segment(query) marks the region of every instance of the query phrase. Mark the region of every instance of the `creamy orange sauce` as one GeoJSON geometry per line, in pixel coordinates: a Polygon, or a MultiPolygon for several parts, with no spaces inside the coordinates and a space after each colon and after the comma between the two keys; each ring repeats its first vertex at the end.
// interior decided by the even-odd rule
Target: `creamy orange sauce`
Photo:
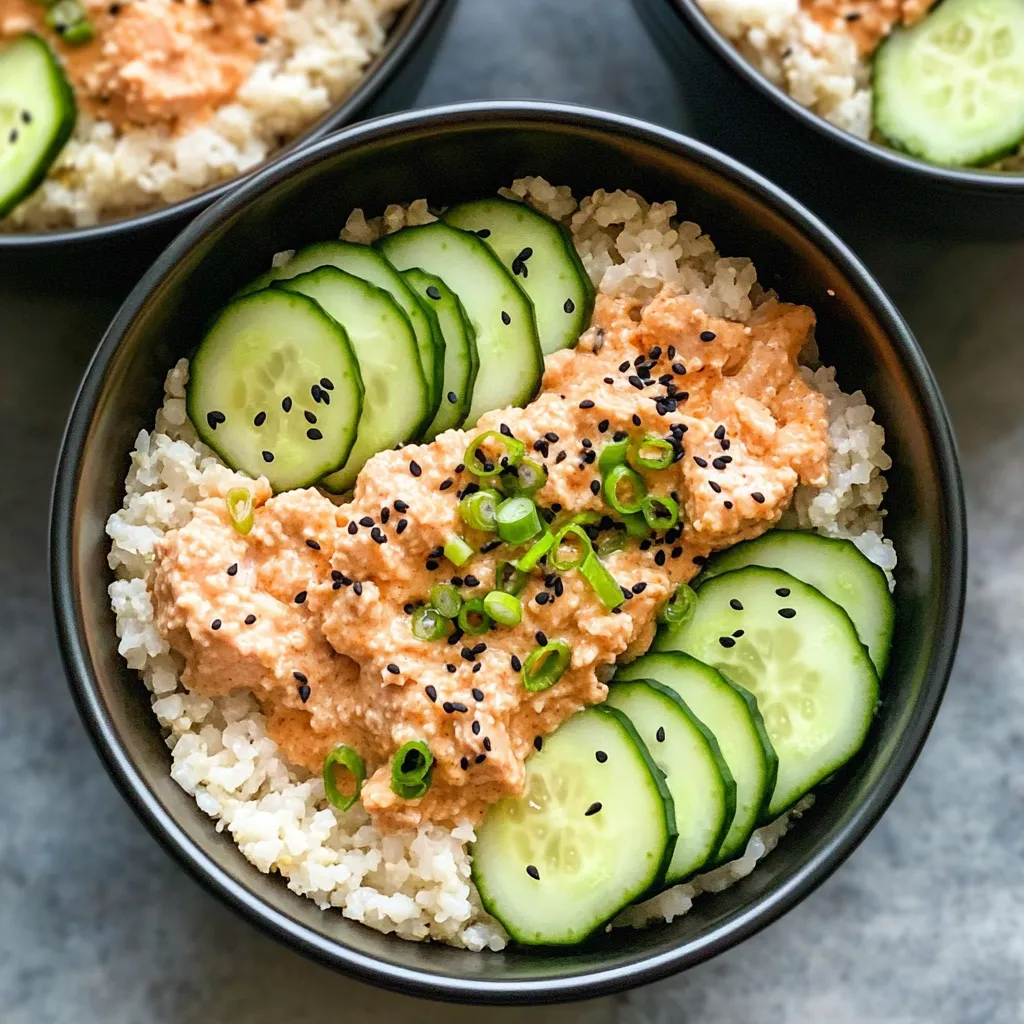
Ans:
{"type": "Polygon", "coordinates": [[[808,13],[824,28],[830,31],[844,31],[853,38],[861,55],[870,55],[898,24],[911,25],[922,17],[933,5],[936,0],[801,0],[801,7],[808,13]]]}
{"type": "Polygon", "coordinates": [[[827,421],[824,401],[799,375],[796,357],[814,329],[811,310],[770,301],[747,326],[707,316],[668,287],[645,308],[632,301],[599,298],[594,325],[576,349],[548,356],[541,393],[528,407],[489,413],[472,431],[450,430],[431,443],[379,453],[361,471],[352,502],[338,506],[312,488],[279,494],[257,509],[253,531],[242,537],[230,526],[223,499],[200,502],[189,524],[164,536],[150,583],[158,627],[185,660],[184,684],[212,696],[243,687],[256,694],[286,758],[319,773],[328,750],[342,742],[359,750],[369,769],[361,800],[385,832],[433,822],[478,821],[489,802],[523,791],[525,761],[537,743],[570,715],[605,698],[612,665],[645,652],[652,641],[659,609],[711,551],[762,533],[777,521],[799,482],[819,486],[827,482],[827,421]],[[409,607],[425,600],[432,584],[454,580],[467,599],[493,588],[496,561],[511,557],[507,545],[480,555],[458,569],[437,553],[452,533],[462,533],[477,550],[494,537],[469,530],[456,512],[459,492],[475,479],[460,465],[472,436],[504,425],[550,473],[536,500],[559,518],[585,510],[610,511],[593,487],[600,478],[594,455],[619,432],[681,437],[684,455],[666,470],[644,473],[650,493],[678,495],[684,526],[653,542],[632,540],[604,560],[629,597],[616,614],[605,607],[579,572],[533,576],[523,592],[523,623],[448,643],[419,641],[411,634],[409,607]],[[430,791],[421,800],[403,801],[390,789],[390,759],[404,742],[425,739],[436,759],[430,791]],[[557,684],[539,694],[525,691],[517,666],[538,646],[537,632],[570,644],[571,664],[557,684]]]}
{"type": "Polygon", "coordinates": [[[0,0],[0,40],[33,30],[47,40],[63,62],[81,110],[121,126],[160,126],[178,131],[208,118],[217,107],[231,100],[248,75],[275,30],[284,11],[284,0],[125,0],[121,2],[82,1],[96,31],[92,40],[82,46],[67,45],[45,22],[46,6],[34,0],[0,0]]]}

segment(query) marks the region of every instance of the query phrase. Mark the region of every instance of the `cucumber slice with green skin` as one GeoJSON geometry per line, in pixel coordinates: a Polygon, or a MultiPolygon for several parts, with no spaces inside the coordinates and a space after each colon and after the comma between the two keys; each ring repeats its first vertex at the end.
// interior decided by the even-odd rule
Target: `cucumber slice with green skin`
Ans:
{"type": "Polygon", "coordinates": [[[438,409],[441,400],[444,369],[444,339],[405,280],[376,249],[370,246],[342,241],[329,241],[310,245],[298,251],[288,262],[261,275],[241,293],[268,286],[275,281],[286,280],[322,267],[331,266],[363,279],[387,292],[407,316],[415,333],[421,366],[429,389],[430,410],[422,425],[426,427],[438,409]]]}
{"type": "Polygon", "coordinates": [[[441,279],[418,268],[411,268],[401,274],[413,290],[426,311],[437,319],[438,329],[445,341],[444,372],[440,403],[433,419],[423,434],[424,440],[431,440],[443,431],[460,426],[468,411],[479,364],[474,331],[458,297],[441,279]]]}
{"type": "Polygon", "coordinates": [[[818,590],[845,610],[855,625],[858,635],[867,648],[880,678],[884,675],[890,650],[895,616],[894,603],[883,570],[870,561],[850,540],[824,537],[814,533],[774,529],[756,539],[738,544],[712,556],[698,582],[750,565],[781,569],[818,590]]]}
{"type": "Polygon", "coordinates": [[[1016,150],[1024,137],[1024,4],[1019,0],[946,0],[910,28],[897,27],[876,51],[873,67],[874,125],[891,145],[934,163],[965,166],[989,164],[1001,156],[1016,150]]]}
{"type": "Polygon", "coordinates": [[[651,678],[670,688],[682,698],[692,712],[714,735],[736,785],[736,808],[732,822],[714,860],[715,865],[743,855],[750,836],[765,817],[776,782],[778,762],[753,695],[739,686],[730,682],[717,670],[681,652],[647,654],[618,669],[610,694],[615,695],[620,681],[651,678]]]}
{"type": "MultiPolygon", "coordinates": [[[[365,391],[364,401],[355,443],[342,467],[321,480],[321,485],[333,493],[344,493],[352,487],[359,472],[368,459],[378,452],[411,440],[419,429],[429,408],[428,390],[419,361],[415,334],[402,309],[393,301],[388,292],[334,267],[323,267],[292,279],[276,282],[272,288],[308,296],[345,327],[358,361],[365,391]]],[[[333,406],[334,395],[327,395],[328,400],[333,406]]]]}
{"type": "Polygon", "coordinates": [[[518,942],[531,945],[571,945],[579,943],[659,882],[672,855],[676,833],[672,799],[662,775],[627,716],[613,708],[597,705],[569,719],[544,741],[543,748],[526,762],[526,789],[521,797],[503,799],[490,807],[472,848],[473,878],[485,907],[518,942]]]}
{"type": "Polygon", "coordinates": [[[0,49],[0,217],[4,216],[39,186],[71,135],[76,121],[76,106],[73,92],[58,58],[40,37],[30,33],[19,36],[0,49]]]}
{"type": "Polygon", "coordinates": [[[625,713],[636,729],[665,778],[672,797],[678,835],[672,858],[662,881],[665,887],[681,883],[714,861],[733,820],[736,806],[736,785],[713,733],[701,722],[675,690],[655,680],[638,678],[634,681],[617,682],[610,689],[606,704],[625,713]]]}
{"type": "Polygon", "coordinates": [[[680,650],[712,666],[755,696],[772,744],[778,756],[778,775],[767,816],[776,817],[844,764],[863,746],[878,701],[878,680],[873,665],[846,611],[815,589],[780,570],[753,566],[715,576],[700,587],[693,617],[679,629],[660,632],[653,647],[658,651],[680,650]]]}
{"type": "Polygon", "coordinates": [[[359,364],[344,328],[315,302],[305,296],[267,289],[232,301],[218,316],[191,361],[186,409],[201,439],[232,468],[256,477],[264,475],[277,492],[314,484],[319,478],[345,462],[355,442],[363,405],[363,386],[359,364]],[[322,391],[330,396],[329,404],[315,401],[315,394],[322,391]]]}
{"type": "Polygon", "coordinates": [[[579,257],[570,234],[559,224],[523,203],[496,197],[459,204],[445,212],[443,220],[457,228],[474,232],[484,241],[513,276],[533,302],[542,352],[546,355],[560,349],[574,347],[582,333],[589,325],[594,303],[594,288],[579,257]]]}
{"type": "Polygon", "coordinates": [[[463,425],[471,428],[484,413],[511,406],[525,406],[537,393],[544,370],[532,304],[514,280],[484,243],[472,233],[461,231],[441,221],[426,225],[407,228],[382,238],[376,244],[392,264],[402,271],[417,267],[441,277],[460,298],[476,336],[479,367],[470,407],[463,425]]]}

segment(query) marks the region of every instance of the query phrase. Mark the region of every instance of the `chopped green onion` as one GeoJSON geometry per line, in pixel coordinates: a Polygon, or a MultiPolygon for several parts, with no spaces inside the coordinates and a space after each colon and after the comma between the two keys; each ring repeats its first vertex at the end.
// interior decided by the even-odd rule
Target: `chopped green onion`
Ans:
{"type": "Polygon", "coordinates": [[[497,590],[493,590],[487,594],[483,600],[483,606],[486,613],[492,620],[500,625],[510,627],[518,625],[522,618],[522,603],[516,596],[497,590]]]}
{"type": "Polygon", "coordinates": [[[45,21],[60,37],[68,45],[77,46],[88,42],[94,37],[94,28],[82,4],[75,0],[59,0],[47,9],[45,21]]]}
{"type": "Polygon", "coordinates": [[[517,595],[521,593],[527,582],[528,576],[518,568],[515,563],[508,561],[498,561],[495,567],[495,589],[512,595],[517,595]]]}
{"type": "Polygon", "coordinates": [[[485,601],[481,598],[475,598],[464,603],[458,614],[457,621],[459,628],[468,635],[480,635],[487,632],[493,624],[485,606],[485,601]]]}
{"type": "Polygon", "coordinates": [[[675,456],[675,451],[671,442],[655,434],[648,433],[641,439],[633,441],[629,446],[628,461],[635,469],[663,470],[671,466],[675,456]],[[656,454],[648,454],[653,450],[656,454]]]}
{"type": "Polygon", "coordinates": [[[366,776],[365,763],[362,757],[351,747],[342,744],[335,747],[327,756],[324,762],[322,773],[327,799],[333,806],[342,811],[346,811],[358,800],[363,782],[366,776]],[[336,768],[345,768],[353,778],[353,792],[349,794],[342,793],[337,784],[336,768]]]}
{"type": "Polygon", "coordinates": [[[471,441],[466,450],[464,460],[467,469],[476,476],[492,476],[511,466],[517,465],[522,459],[526,450],[525,444],[518,439],[504,435],[497,431],[487,431],[480,434],[471,441]],[[503,446],[506,455],[492,463],[486,456],[482,446],[493,439],[503,446]]]}
{"type": "Polygon", "coordinates": [[[607,608],[612,609],[622,604],[625,598],[619,585],[609,571],[592,551],[581,566],[580,571],[594,590],[601,601],[607,608]]]}
{"type": "Polygon", "coordinates": [[[453,619],[457,616],[462,605],[462,599],[457,589],[452,584],[435,584],[429,592],[429,603],[431,607],[446,619],[453,619]]]}
{"type": "Polygon", "coordinates": [[[629,438],[618,441],[609,441],[602,449],[597,463],[599,472],[604,476],[614,467],[625,463],[630,443],[629,438]]]}
{"type": "Polygon", "coordinates": [[[502,495],[492,489],[483,489],[467,495],[460,501],[458,508],[461,518],[472,528],[483,531],[493,532],[496,528],[496,511],[502,495]]]}
{"type": "Polygon", "coordinates": [[[447,635],[449,622],[437,609],[427,606],[421,606],[412,613],[411,628],[413,634],[417,639],[425,641],[436,641],[447,635]]]}
{"type": "Polygon", "coordinates": [[[524,458],[512,469],[502,474],[501,479],[502,486],[506,493],[512,496],[522,495],[531,497],[547,483],[547,471],[545,467],[533,460],[524,458]]]}
{"type": "Polygon", "coordinates": [[[581,526],[575,523],[571,523],[561,529],[556,536],[549,559],[550,566],[557,571],[564,572],[580,567],[592,550],[592,542],[581,526]],[[560,548],[567,538],[578,542],[579,551],[568,559],[560,559],[560,548]]]}
{"type": "Polygon", "coordinates": [[[675,526],[679,520],[679,505],[672,497],[648,494],[643,500],[642,507],[643,518],[652,529],[659,531],[666,531],[675,526]]]}
{"type": "Polygon", "coordinates": [[[233,527],[240,535],[247,535],[251,530],[254,522],[253,501],[253,494],[248,488],[236,487],[228,490],[225,498],[228,514],[233,527]]]}
{"type": "Polygon", "coordinates": [[[622,517],[627,533],[630,537],[646,538],[651,532],[646,520],[641,512],[637,512],[622,517]]]}
{"type": "Polygon", "coordinates": [[[628,466],[620,464],[615,466],[605,475],[603,484],[605,498],[609,505],[617,512],[624,515],[639,512],[647,489],[642,477],[628,466]],[[620,497],[620,489],[624,483],[630,492],[628,498],[620,497]]]}
{"type": "Polygon", "coordinates": [[[535,503],[529,497],[519,496],[505,500],[497,509],[497,526],[500,537],[510,544],[523,544],[537,535],[543,528],[535,503]]]}
{"type": "Polygon", "coordinates": [[[567,642],[559,640],[549,642],[531,653],[524,664],[521,672],[521,676],[525,689],[530,692],[539,692],[547,689],[557,683],[568,667],[570,659],[570,648],[567,642]]]}
{"type": "Polygon", "coordinates": [[[459,534],[452,534],[444,546],[443,551],[446,558],[455,565],[460,567],[468,562],[476,552],[459,534]]]}
{"type": "Polygon", "coordinates": [[[624,549],[628,542],[628,534],[624,531],[617,531],[602,542],[596,550],[599,556],[604,557],[613,553],[624,549]]]}
{"type": "Polygon", "coordinates": [[[392,763],[392,774],[391,789],[401,798],[407,800],[417,799],[425,795],[430,786],[432,769],[434,758],[427,744],[420,740],[404,743],[395,754],[392,763]]]}
{"type": "Polygon", "coordinates": [[[691,618],[696,608],[697,596],[694,590],[686,584],[682,584],[661,610],[659,617],[660,621],[673,627],[681,627],[691,618]]]}
{"type": "Polygon", "coordinates": [[[540,539],[515,563],[517,568],[524,573],[528,572],[535,568],[543,557],[551,550],[555,540],[555,534],[548,532],[540,539]]]}

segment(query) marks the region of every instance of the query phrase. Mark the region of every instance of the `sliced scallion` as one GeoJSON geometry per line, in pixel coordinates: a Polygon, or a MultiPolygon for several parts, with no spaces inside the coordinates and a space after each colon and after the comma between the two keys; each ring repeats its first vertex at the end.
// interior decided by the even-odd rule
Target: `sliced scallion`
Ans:
{"type": "Polygon", "coordinates": [[[581,566],[592,551],[592,543],[582,526],[576,523],[571,523],[561,529],[556,536],[549,558],[549,565],[558,572],[566,572],[581,566]],[[574,542],[577,548],[576,553],[565,559],[560,557],[562,545],[568,541],[574,542]]]}
{"type": "Polygon", "coordinates": [[[642,477],[636,472],[624,464],[615,465],[604,477],[603,486],[605,499],[616,512],[625,515],[641,511],[642,502],[647,490],[642,477]],[[628,492],[624,497],[622,490],[628,492]]]}
{"type": "Polygon", "coordinates": [[[324,762],[322,773],[325,790],[328,801],[339,810],[346,811],[358,800],[366,775],[365,761],[352,747],[342,744],[335,747],[327,756],[324,762]],[[352,793],[343,793],[337,783],[337,772],[339,768],[345,769],[352,777],[352,793]]]}
{"type": "Polygon", "coordinates": [[[627,533],[630,537],[638,537],[643,538],[649,536],[651,531],[642,512],[637,512],[622,517],[627,533]]]}
{"type": "Polygon", "coordinates": [[[403,744],[395,754],[392,763],[392,774],[391,789],[401,798],[407,800],[418,799],[425,795],[430,786],[432,769],[434,758],[427,744],[419,739],[403,744]]]}
{"type": "Polygon", "coordinates": [[[452,534],[444,546],[443,551],[446,558],[456,566],[461,566],[467,563],[475,553],[474,549],[459,534],[452,534]]]}
{"type": "Polygon", "coordinates": [[[495,531],[497,509],[502,496],[492,489],[483,489],[467,495],[461,499],[458,508],[460,516],[467,525],[474,529],[490,532],[495,531]]]}
{"type": "Polygon", "coordinates": [[[459,628],[468,635],[480,635],[486,633],[493,625],[491,618],[485,608],[484,598],[475,598],[464,603],[458,614],[457,621],[459,628]]]}
{"type": "Polygon", "coordinates": [[[663,531],[669,530],[679,522],[679,505],[672,497],[649,494],[643,500],[642,509],[643,518],[652,530],[663,531]]]}
{"type": "Polygon", "coordinates": [[[540,533],[543,528],[536,505],[529,497],[519,496],[505,500],[497,509],[497,528],[500,537],[508,543],[516,545],[525,543],[540,533]]]}
{"type": "Polygon", "coordinates": [[[495,622],[502,626],[513,627],[519,624],[522,619],[522,604],[518,597],[498,590],[493,590],[487,594],[483,600],[483,607],[487,615],[495,622]]]}
{"type": "Polygon", "coordinates": [[[564,674],[570,662],[570,648],[567,642],[560,640],[550,641],[532,652],[527,658],[522,668],[521,675],[524,687],[528,692],[540,692],[553,686],[564,674]]]}
{"type": "Polygon", "coordinates": [[[458,614],[463,602],[458,590],[452,584],[435,584],[429,592],[429,603],[431,607],[446,619],[454,619],[458,614]]]}
{"type": "Polygon", "coordinates": [[[517,568],[524,573],[528,572],[535,568],[543,557],[551,550],[555,540],[555,534],[548,532],[542,537],[515,563],[517,568]]]}
{"type": "Polygon", "coordinates": [[[77,0],[58,0],[48,8],[45,17],[46,24],[55,31],[66,44],[73,46],[83,45],[93,38],[95,31],[83,5],[77,0]]]}
{"type": "Polygon", "coordinates": [[[611,441],[604,445],[598,459],[598,469],[602,476],[607,474],[614,467],[625,463],[630,443],[629,438],[618,441],[611,441]]]}
{"type": "Polygon", "coordinates": [[[661,622],[676,627],[684,625],[692,616],[696,608],[697,596],[694,590],[686,584],[681,584],[662,609],[659,618],[661,622]]]}
{"type": "Polygon", "coordinates": [[[671,466],[675,456],[675,451],[671,442],[655,434],[648,433],[642,438],[634,440],[630,445],[628,455],[628,461],[635,469],[658,470],[663,470],[671,466]]]}
{"type": "Polygon", "coordinates": [[[502,474],[501,479],[502,486],[506,494],[513,496],[522,495],[530,497],[543,487],[547,480],[547,471],[544,466],[530,459],[524,458],[513,469],[502,474]]]}
{"type": "Polygon", "coordinates": [[[429,606],[421,606],[413,612],[411,620],[411,631],[416,638],[423,641],[435,641],[441,639],[447,634],[449,624],[447,619],[436,609],[429,606]]]}
{"type": "Polygon", "coordinates": [[[254,522],[253,499],[252,493],[248,488],[236,487],[228,490],[225,500],[229,518],[234,529],[241,535],[247,535],[251,530],[254,522]]]}
{"type": "Polygon", "coordinates": [[[506,436],[497,431],[487,431],[476,436],[467,447],[463,461],[468,471],[478,476],[491,476],[501,472],[509,466],[516,466],[522,459],[526,450],[525,443],[515,438],[506,436]],[[493,462],[488,457],[484,446],[493,441],[503,446],[505,456],[496,457],[493,462]]]}
{"type": "Polygon", "coordinates": [[[515,596],[520,594],[524,588],[528,578],[526,574],[517,567],[515,563],[508,561],[498,561],[495,567],[495,589],[515,596]]]}
{"type": "Polygon", "coordinates": [[[591,552],[580,567],[580,572],[587,580],[601,601],[607,608],[612,609],[622,604],[625,598],[616,580],[595,554],[591,552]]]}

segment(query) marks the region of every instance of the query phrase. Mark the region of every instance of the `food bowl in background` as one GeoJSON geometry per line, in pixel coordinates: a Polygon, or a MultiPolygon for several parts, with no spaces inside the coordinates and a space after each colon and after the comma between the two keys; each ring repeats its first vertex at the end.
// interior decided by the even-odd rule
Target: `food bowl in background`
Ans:
{"type": "Polygon", "coordinates": [[[850,240],[871,239],[880,228],[902,227],[938,238],[1010,239],[1024,237],[1024,174],[935,165],[842,130],[795,100],[758,70],[710,20],[697,0],[633,0],[634,7],[678,80],[694,134],[746,162],[793,193],[850,240]]]}
{"type": "Polygon", "coordinates": [[[76,703],[110,774],[150,831],[204,886],[279,940],[319,961],[385,987],[439,999],[501,1003],[545,1002],[591,997],[654,980],[706,960],[767,925],[806,896],[853,851],[895,796],[921,749],[943,694],[957,642],[964,594],[966,529],[956,454],[942,399],[922,353],[897,311],[850,251],[812,215],[761,177],[700,143],[630,118],[568,106],[538,103],[480,103],[395,115],[359,125],[287,155],[249,178],[183,230],[132,292],[98,348],[71,413],[57,475],[51,527],[52,577],[60,642],[76,703]],[[817,310],[822,356],[851,387],[863,388],[885,428],[895,467],[889,476],[887,532],[900,553],[895,640],[880,712],[862,753],[831,785],[820,788],[815,806],[755,872],[723,893],[697,900],[691,912],[668,926],[608,932],[573,950],[516,949],[477,954],[383,935],[289,892],[281,879],[258,873],[169,776],[169,756],[143,685],[121,660],[107,593],[105,520],[121,503],[129,453],[138,429],[151,425],[167,369],[194,346],[209,315],[278,252],[335,233],[354,206],[378,215],[385,204],[428,196],[436,205],[490,193],[523,175],[541,175],[582,195],[599,187],[635,189],[652,200],[676,200],[682,217],[700,222],[724,254],[753,257],[765,286],[817,310]]]}

